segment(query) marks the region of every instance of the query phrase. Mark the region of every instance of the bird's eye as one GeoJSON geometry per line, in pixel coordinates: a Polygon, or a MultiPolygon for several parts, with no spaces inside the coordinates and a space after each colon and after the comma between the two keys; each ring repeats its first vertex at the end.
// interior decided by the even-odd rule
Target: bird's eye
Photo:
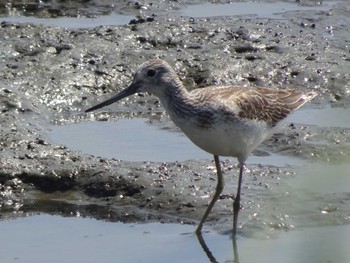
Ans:
{"type": "Polygon", "coordinates": [[[150,77],[154,77],[156,74],[157,73],[156,70],[152,69],[151,69],[147,71],[147,76],[150,77]]]}

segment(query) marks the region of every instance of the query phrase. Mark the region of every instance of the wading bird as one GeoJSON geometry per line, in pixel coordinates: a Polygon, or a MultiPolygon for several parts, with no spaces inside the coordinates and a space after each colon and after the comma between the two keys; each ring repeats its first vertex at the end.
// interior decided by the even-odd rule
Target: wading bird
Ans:
{"type": "Polygon", "coordinates": [[[262,142],[271,136],[280,122],[290,113],[315,97],[317,93],[311,92],[305,93],[292,89],[252,88],[226,85],[222,86],[209,86],[188,92],[173,69],[164,60],[156,59],[144,63],[137,69],[132,82],[127,88],[109,99],[85,111],[89,112],[101,108],[138,92],[147,92],[158,97],[172,120],[187,136],[197,146],[207,152],[213,154],[217,172],[217,185],[214,195],[205,212],[195,232],[201,233],[204,222],[218,199],[224,187],[224,183],[219,156],[228,156],[237,157],[239,164],[239,172],[237,192],[233,204],[233,235],[236,236],[238,214],[240,207],[240,200],[242,177],[247,158],[262,142]]]}

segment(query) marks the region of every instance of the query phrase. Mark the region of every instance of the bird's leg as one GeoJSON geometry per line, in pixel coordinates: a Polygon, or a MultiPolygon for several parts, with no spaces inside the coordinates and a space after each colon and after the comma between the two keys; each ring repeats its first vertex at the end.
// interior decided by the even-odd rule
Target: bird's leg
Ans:
{"type": "Polygon", "coordinates": [[[216,189],[214,195],[199,224],[196,230],[197,235],[198,234],[201,233],[202,228],[204,223],[205,222],[207,217],[212,209],[214,205],[218,199],[224,187],[224,182],[220,163],[219,158],[217,155],[214,155],[214,159],[217,171],[217,184],[216,189]]]}
{"type": "Polygon", "coordinates": [[[243,172],[245,167],[245,164],[240,164],[239,175],[238,185],[237,192],[233,205],[233,234],[234,238],[236,236],[237,228],[238,215],[240,208],[240,200],[241,188],[243,172]]]}

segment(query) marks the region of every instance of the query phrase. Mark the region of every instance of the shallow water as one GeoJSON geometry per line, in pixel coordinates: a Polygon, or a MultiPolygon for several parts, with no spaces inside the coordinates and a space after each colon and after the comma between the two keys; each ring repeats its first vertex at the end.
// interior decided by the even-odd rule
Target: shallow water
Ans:
{"type": "MultiPolygon", "coordinates": [[[[99,221],[88,218],[79,218],[75,217],[67,218],[42,214],[34,216],[5,221],[0,221],[0,242],[2,246],[0,256],[0,262],[23,262],[27,263],[50,262],[102,262],[167,262],[171,263],[180,262],[210,262],[207,256],[194,233],[194,226],[188,225],[152,223],[144,224],[129,224],[99,221]]],[[[350,257],[348,246],[350,239],[350,224],[345,226],[317,227],[282,233],[278,238],[265,240],[239,237],[237,241],[236,259],[234,255],[232,241],[228,235],[220,235],[213,231],[203,234],[205,243],[213,258],[218,262],[231,262],[235,259],[241,262],[259,262],[263,263],[280,262],[290,263],[309,262],[329,262],[346,263],[350,257]]]]}
{"type": "Polygon", "coordinates": [[[317,108],[313,109],[309,108],[304,108],[300,110],[295,111],[288,119],[289,122],[294,122],[300,124],[314,125],[320,127],[331,127],[350,128],[350,108],[340,107],[332,107],[328,106],[323,108],[317,108]]]}
{"type": "Polygon", "coordinates": [[[272,2],[246,1],[248,2],[231,2],[227,4],[223,4],[203,3],[196,5],[192,5],[188,6],[180,11],[184,16],[197,17],[231,16],[244,17],[249,16],[263,18],[270,18],[279,19],[283,18],[283,14],[287,12],[300,11],[316,10],[317,11],[327,11],[337,2],[333,1],[334,2],[324,1],[321,5],[316,2],[314,6],[309,6],[300,4],[296,1],[292,3],[290,2],[284,2],[280,1],[272,2]]]}
{"type": "Polygon", "coordinates": [[[86,154],[90,154],[107,158],[113,158],[131,161],[180,161],[199,158],[200,159],[206,159],[210,158],[210,154],[205,153],[192,144],[189,139],[179,132],[159,128],[149,123],[147,119],[139,119],[122,119],[115,122],[104,121],[90,122],[85,122],[63,126],[55,126],[51,128],[52,130],[50,136],[55,143],[62,144],[74,150],[80,151],[86,154]]]}
{"type": "MultiPolygon", "coordinates": [[[[150,123],[147,119],[139,118],[133,119],[123,119],[113,122],[104,121],[86,122],[61,126],[55,126],[51,127],[50,140],[57,144],[65,145],[70,149],[84,153],[107,158],[113,158],[130,161],[142,161],[165,162],[182,161],[198,159],[212,159],[212,155],[203,151],[192,143],[181,131],[177,130],[162,129],[150,123]]],[[[272,153],[268,153],[263,156],[251,156],[247,163],[272,164],[276,166],[284,166],[288,164],[300,165],[306,163],[302,159],[294,158],[272,153]]]]}
{"type": "MultiPolygon", "coordinates": [[[[53,126],[51,129],[50,138],[55,143],[64,145],[73,150],[80,151],[85,154],[89,154],[109,158],[113,158],[130,161],[152,161],[156,162],[177,161],[182,161],[194,159],[212,159],[212,156],[197,147],[179,130],[160,128],[150,122],[146,119],[122,119],[115,122],[102,121],[94,122],[85,122],[63,126],[53,126]]],[[[294,123],[310,125],[315,125],[321,127],[350,127],[350,109],[326,107],[322,109],[302,109],[295,112],[286,120],[286,123],[294,123]]],[[[297,165],[303,165],[307,161],[296,157],[286,156],[270,153],[263,156],[252,156],[248,159],[248,163],[263,164],[271,164],[276,166],[297,165]]]]}
{"type": "Polygon", "coordinates": [[[112,12],[111,14],[105,16],[101,16],[94,18],[90,18],[82,17],[78,18],[74,17],[69,17],[47,18],[40,18],[32,16],[14,16],[0,17],[0,21],[3,21],[15,23],[27,23],[40,25],[60,27],[70,29],[89,28],[93,28],[98,26],[109,25],[122,25],[127,24],[136,17],[124,15],[112,12]]]}
{"type": "MultiPolygon", "coordinates": [[[[238,17],[253,17],[279,19],[283,19],[285,14],[289,12],[302,11],[328,11],[340,1],[325,1],[321,4],[317,4],[317,1],[313,6],[303,5],[296,2],[292,3],[283,1],[269,2],[248,1],[246,2],[233,2],[225,4],[201,3],[187,6],[178,10],[178,13],[183,16],[194,17],[234,16],[238,17]]],[[[34,16],[6,16],[0,17],[0,21],[12,22],[15,23],[27,23],[38,24],[48,26],[56,26],[70,29],[85,28],[92,28],[104,25],[122,25],[127,24],[136,17],[132,16],[119,14],[115,12],[111,12],[109,15],[101,15],[94,18],[78,17],[39,18],[34,16]]]]}

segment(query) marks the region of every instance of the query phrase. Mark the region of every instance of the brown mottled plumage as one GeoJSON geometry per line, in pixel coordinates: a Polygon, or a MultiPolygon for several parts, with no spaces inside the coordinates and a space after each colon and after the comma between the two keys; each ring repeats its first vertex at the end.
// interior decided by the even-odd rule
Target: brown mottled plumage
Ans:
{"type": "Polygon", "coordinates": [[[256,88],[254,89],[248,89],[240,94],[239,98],[237,98],[236,102],[240,109],[238,116],[244,119],[254,119],[268,122],[271,126],[275,126],[278,122],[285,118],[291,111],[296,109],[303,105],[306,101],[299,91],[291,89],[277,90],[279,89],[256,88]]]}
{"type": "Polygon", "coordinates": [[[189,138],[197,146],[214,155],[218,179],[216,190],[213,197],[195,232],[200,233],[203,225],[212,208],[222,192],[224,184],[220,163],[218,156],[232,156],[238,159],[240,167],[238,186],[236,197],[234,203],[233,234],[236,235],[238,213],[240,208],[240,195],[243,171],[246,160],[253,150],[272,135],[278,123],[286,117],[292,111],[298,108],[317,95],[313,92],[304,93],[291,89],[251,88],[232,86],[211,86],[189,92],[184,88],[182,83],[174,71],[165,61],[157,59],[142,64],[136,72],[130,86],[108,100],[85,111],[87,112],[95,110],[138,92],[147,92],[158,97],[173,121],[189,138]]]}

